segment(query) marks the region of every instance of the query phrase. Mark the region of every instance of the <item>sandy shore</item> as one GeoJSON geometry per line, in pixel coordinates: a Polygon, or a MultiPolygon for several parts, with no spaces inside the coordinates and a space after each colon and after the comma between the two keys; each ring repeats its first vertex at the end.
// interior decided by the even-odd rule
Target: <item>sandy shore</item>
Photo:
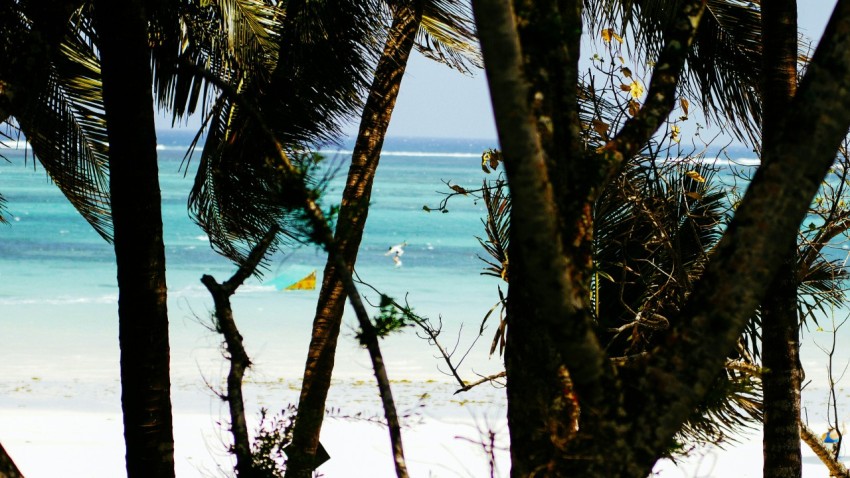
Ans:
{"type": "MultiPolygon", "coordinates": [[[[64,304],[61,311],[27,304],[5,306],[2,330],[14,339],[4,347],[3,377],[0,381],[0,440],[28,478],[78,477],[113,478],[125,474],[117,359],[118,351],[113,302],[80,305],[64,304]],[[59,314],[75,326],[62,328],[62,334],[53,333],[56,327],[52,314],[59,314]]],[[[411,332],[391,337],[382,344],[400,411],[409,415],[403,437],[412,477],[489,477],[488,457],[479,443],[491,428],[497,444],[497,476],[509,476],[504,390],[486,386],[455,396],[455,386],[436,369],[443,367],[431,348],[411,332]]],[[[204,383],[220,383],[226,374],[218,336],[202,328],[195,317],[205,312],[204,305],[172,303],[172,388],[177,476],[181,478],[232,476],[232,462],[226,451],[227,436],[220,424],[226,417],[225,407],[204,383]]],[[[367,353],[354,342],[351,324],[344,326],[337,359],[337,378],[327,404],[335,411],[323,430],[322,442],[333,458],[319,469],[327,477],[394,477],[386,429],[363,419],[353,420],[341,416],[372,416],[381,412],[367,353]]],[[[272,312],[274,304],[262,296],[246,296],[240,314],[243,334],[255,364],[245,388],[249,418],[255,426],[261,406],[274,412],[296,403],[307,345],[312,304],[307,300],[284,321],[272,312]]],[[[675,464],[665,460],[656,467],[656,475],[667,478],[702,477],[761,477],[761,436],[757,430],[723,450],[701,450],[675,464]]],[[[806,343],[803,360],[808,376],[816,382],[803,393],[811,428],[819,433],[826,431],[826,395],[815,388],[824,382],[824,353],[806,343]]],[[[467,379],[499,371],[499,358],[487,359],[485,339],[466,361],[463,374],[467,379]]],[[[826,467],[804,446],[804,477],[828,477],[826,467]]],[[[458,328],[456,320],[447,323],[446,338],[455,338],[458,328]]],[[[836,366],[841,371],[848,359],[843,348],[836,366]]],[[[850,393],[840,388],[839,402],[850,403],[850,393]]],[[[477,317],[477,306],[467,316],[477,317]]]]}
{"type": "MultiPolygon", "coordinates": [[[[123,475],[123,441],[117,382],[105,387],[99,382],[59,384],[41,380],[30,380],[5,391],[0,408],[0,440],[28,478],[64,476],[99,478],[111,478],[123,475]]],[[[487,386],[459,395],[453,395],[455,387],[450,382],[429,380],[394,381],[394,391],[402,414],[407,416],[403,437],[411,475],[418,477],[490,477],[489,458],[482,443],[490,443],[489,432],[494,432],[496,476],[508,476],[509,464],[507,428],[504,417],[504,390],[487,386]]],[[[328,401],[333,411],[323,430],[322,442],[333,458],[319,469],[326,477],[395,477],[389,453],[387,430],[370,419],[380,411],[375,389],[369,377],[336,381],[328,401]]],[[[232,476],[232,460],[226,451],[227,435],[220,422],[226,418],[224,405],[210,391],[197,383],[185,382],[174,385],[174,423],[177,476],[182,478],[232,476]]],[[[702,449],[676,463],[664,460],[657,465],[654,475],[667,478],[704,477],[761,477],[761,434],[756,429],[725,449],[702,449]]],[[[298,382],[276,380],[251,382],[245,386],[253,430],[256,426],[259,407],[266,407],[274,411],[297,399],[298,382]]],[[[827,470],[804,444],[804,477],[828,477],[827,470]]],[[[812,427],[818,431],[826,425],[812,422],[812,427]]]]}

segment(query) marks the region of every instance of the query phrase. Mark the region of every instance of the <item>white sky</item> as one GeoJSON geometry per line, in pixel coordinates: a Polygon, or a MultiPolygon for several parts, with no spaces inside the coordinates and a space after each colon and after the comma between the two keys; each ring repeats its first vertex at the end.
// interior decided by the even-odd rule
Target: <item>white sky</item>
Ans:
{"type": "MultiPolygon", "coordinates": [[[[495,139],[496,134],[484,71],[476,72],[475,76],[465,76],[414,53],[409,63],[401,88],[388,133],[389,136],[434,137],[450,138],[495,139]]],[[[798,2],[798,11],[800,32],[811,39],[819,39],[837,0],[803,0],[798,2]]],[[[343,129],[351,136],[357,133],[357,120],[343,129]]],[[[162,118],[158,122],[158,127],[169,128],[170,120],[162,118]]],[[[197,121],[192,121],[191,126],[197,125],[197,121]]]]}

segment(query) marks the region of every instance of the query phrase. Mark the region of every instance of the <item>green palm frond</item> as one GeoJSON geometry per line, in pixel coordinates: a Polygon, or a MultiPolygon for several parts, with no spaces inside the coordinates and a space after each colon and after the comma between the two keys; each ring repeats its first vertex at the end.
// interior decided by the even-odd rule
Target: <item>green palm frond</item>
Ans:
{"type": "Polygon", "coordinates": [[[277,66],[267,87],[262,90],[263,97],[260,103],[267,122],[278,136],[278,140],[285,144],[310,143],[335,140],[339,135],[339,124],[353,118],[362,105],[362,97],[370,85],[375,63],[383,45],[376,41],[384,27],[376,19],[382,18],[380,5],[374,1],[291,0],[287,3],[280,41],[281,47],[277,66]]]}
{"type": "MultiPolygon", "coordinates": [[[[15,93],[12,102],[12,113],[38,159],[54,182],[74,206],[102,237],[110,240],[112,231],[108,181],[108,144],[105,115],[102,104],[100,74],[96,56],[87,38],[78,30],[67,36],[56,52],[48,48],[47,56],[41,57],[40,74],[38,78],[12,78],[10,86],[15,93]]],[[[33,61],[25,47],[18,52],[28,57],[20,61],[33,61]]],[[[23,29],[19,33],[25,37],[28,33],[23,29]]]]}
{"type": "Polygon", "coordinates": [[[196,180],[190,199],[191,215],[207,232],[217,249],[236,262],[241,262],[250,249],[274,223],[295,236],[293,214],[302,205],[302,199],[292,196],[297,189],[291,181],[310,180],[314,156],[307,152],[315,145],[338,138],[340,123],[358,112],[376,53],[373,49],[378,26],[373,20],[381,15],[377,3],[358,1],[333,2],[300,0],[288,2],[280,29],[278,59],[270,75],[253,74],[231,79],[237,82],[213,110],[196,180]],[[302,176],[298,178],[283,178],[273,166],[276,156],[273,144],[266,136],[267,127],[301,164],[302,176]]]}
{"type": "Polygon", "coordinates": [[[428,58],[438,61],[465,73],[469,73],[474,69],[479,69],[483,68],[482,58],[479,50],[469,3],[456,0],[428,0],[423,2],[423,12],[421,26],[417,36],[416,46],[418,51],[428,58]]]}
{"type": "Polygon", "coordinates": [[[726,369],[715,380],[703,400],[676,437],[676,441],[682,443],[694,443],[713,444],[722,447],[729,442],[736,442],[736,435],[740,435],[742,430],[753,430],[762,420],[762,404],[761,381],[755,376],[726,369]]]}
{"type": "Polygon", "coordinates": [[[283,14],[283,10],[263,0],[221,0],[205,2],[197,0],[182,4],[176,15],[169,8],[157,12],[159,17],[170,15],[180,20],[170,26],[170,30],[155,31],[156,22],[151,22],[154,47],[153,61],[158,104],[173,113],[175,120],[195,112],[199,103],[211,106],[211,86],[184,65],[196,65],[229,83],[239,82],[239,78],[249,78],[253,76],[267,76],[275,67],[279,50],[279,29],[283,14]]]}
{"type": "MultiPolygon", "coordinates": [[[[649,351],[659,346],[660,332],[676,324],[680,309],[709,261],[709,252],[719,241],[727,208],[725,194],[712,184],[716,173],[714,166],[700,161],[676,161],[656,160],[654,155],[633,159],[622,173],[603,192],[594,207],[594,261],[596,270],[592,297],[598,325],[598,333],[610,356],[626,356],[649,351]]],[[[751,427],[761,416],[758,378],[728,370],[718,376],[709,394],[695,411],[677,438],[680,443],[719,443],[729,439],[743,427],[751,427]]],[[[731,357],[749,363],[750,354],[743,352],[731,357]]]]}
{"type": "Polygon", "coordinates": [[[482,220],[487,238],[475,237],[490,258],[478,257],[487,265],[484,269],[483,275],[491,275],[507,281],[509,263],[508,254],[511,201],[504,180],[497,180],[491,184],[485,181],[482,190],[482,197],[487,213],[487,218],[482,220]]]}
{"type": "Polygon", "coordinates": [[[828,316],[830,310],[843,307],[847,288],[847,272],[844,264],[836,260],[830,260],[819,254],[813,264],[807,268],[805,276],[801,278],[798,288],[798,294],[801,298],[798,302],[799,313],[802,320],[812,319],[817,325],[818,312],[824,316],[828,316]]]}

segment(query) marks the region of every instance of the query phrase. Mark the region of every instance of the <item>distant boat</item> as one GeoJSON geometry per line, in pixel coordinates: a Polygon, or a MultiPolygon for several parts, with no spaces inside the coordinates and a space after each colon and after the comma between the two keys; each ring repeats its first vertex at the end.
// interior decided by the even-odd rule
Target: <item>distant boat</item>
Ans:
{"type": "Polygon", "coordinates": [[[313,270],[309,275],[285,288],[284,290],[314,290],[316,287],[316,270],[313,270]]]}
{"type": "Polygon", "coordinates": [[[297,269],[287,271],[268,281],[263,284],[273,286],[278,290],[314,290],[316,286],[317,270],[315,269],[305,275],[304,268],[295,268],[297,269]]]}

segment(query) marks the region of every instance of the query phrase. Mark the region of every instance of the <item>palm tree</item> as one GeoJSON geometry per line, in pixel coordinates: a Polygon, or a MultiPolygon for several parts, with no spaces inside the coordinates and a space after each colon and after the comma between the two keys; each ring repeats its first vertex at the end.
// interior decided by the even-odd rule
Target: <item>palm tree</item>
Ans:
{"type": "MultiPolygon", "coordinates": [[[[229,62],[240,66],[240,46],[234,45],[225,56],[209,44],[226,44],[234,37],[254,39],[266,61],[259,68],[249,65],[241,66],[227,80],[234,87],[215,101],[207,123],[207,134],[190,203],[196,221],[208,232],[216,249],[240,264],[252,246],[274,224],[280,225],[284,238],[303,240],[311,235],[309,228],[299,227],[301,199],[292,195],[297,188],[281,183],[281,177],[268,167],[269,145],[263,138],[255,119],[244,111],[246,106],[262,112],[266,122],[290,151],[304,173],[297,180],[312,181],[312,156],[297,153],[314,145],[338,137],[337,119],[353,114],[366,83],[363,74],[368,68],[376,22],[369,2],[356,2],[348,6],[289,2],[282,27],[275,33],[265,33],[265,26],[274,23],[275,11],[259,2],[238,2],[243,8],[225,8],[226,1],[206,16],[213,24],[228,22],[244,25],[241,35],[222,36],[216,42],[204,36],[224,28],[199,29],[196,37],[189,36],[184,56],[191,59],[191,64],[220,65],[229,62]],[[292,65],[304,59],[331,56],[341,61],[301,62],[296,70],[292,65]],[[338,40],[333,45],[317,40],[331,36],[338,40]],[[310,8],[310,15],[298,13],[298,8],[310,8]]],[[[336,238],[342,247],[344,260],[352,269],[365,222],[369,195],[383,140],[411,48],[418,37],[417,47],[426,55],[465,71],[476,61],[468,15],[460,4],[449,0],[420,2],[388,2],[394,18],[367,99],[339,218],[336,238]]],[[[299,469],[300,457],[314,455],[333,363],[333,356],[346,297],[333,260],[329,258],[317,313],[295,433],[295,445],[290,448],[290,470],[299,469]],[[306,456],[297,452],[305,442],[306,456]]],[[[182,103],[198,96],[197,72],[189,70],[183,80],[170,81],[164,96],[179,114],[192,108],[182,103]]],[[[314,184],[312,195],[318,195],[322,184],[314,184]]],[[[206,74],[222,78],[214,70],[206,74]]]]}
{"type": "MultiPolygon", "coordinates": [[[[764,476],[802,477],[802,465],[800,433],[802,372],[799,359],[799,332],[800,322],[797,311],[799,278],[797,268],[799,253],[796,238],[792,238],[787,245],[788,252],[767,293],[767,299],[761,307],[763,384],[764,390],[764,421],[763,434],[764,476]]],[[[769,151],[774,148],[780,129],[779,120],[781,113],[790,103],[796,91],[797,75],[797,16],[795,0],[767,2],[761,6],[763,55],[761,104],[763,115],[761,126],[762,151],[769,151]]]]}
{"type": "MultiPolygon", "coordinates": [[[[413,2],[389,2],[393,16],[392,24],[387,35],[384,51],[378,62],[363,112],[339,212],[335,235],[349,270],[353,271],[366,221],[374,176],[378,166],[381,150],[410,53],[418,36],[420,49],[428,46],[428,52],[439,60],[465,70],[467,61],[475,61],[475,54],[472,48],[473,34],[467,20],[469,16],[461,4],[450,0],[444,1],[425,0],[413,2]]],[[[333,260],[329,259],[325,268],[304,375],[292,443],[288,448],[287,477],[309,477],[316,465],[315,456],[333,369],[335,350],[347,296],[333,260]]]]}
{"type": "MultiPolygon", "coordinates": [[[[138,4],[88,4],[78,12],[72,25],[53,8],[46,13],[27,2],[7,6],[3,21],[4,47],[13,66],[3,70],[4,101],[53,179],[95,228],[108,239],[114,237],[119,273],[119,311],[122,357],[122,379],[129,476],[174,476],[168,370],[168,343],[161,227],[150,85],[155,84],[159,101],[172,106],[177,115],[192,111],[198,104],[202,82],[187,64],[200,59],[211,60],[215,75],[238,84],[245,82],[244,72],[253,69],[291,85],[281,95],[290,102],[281,101],[279,124],[294,123],[288,128],[295,138],[307,139],[333,125],[333,120],[357,103],[355,92],[367,57],[362,46],[369,30],[367,19],[369,2],[350,2],[348,10],[326,7],[338,15],[335,24],[317,10],[317,2],[289,2],[285,34],[278,50],[271,51],[279,37],[280,11],[262,2],[248,0],[215,4],[162,2],[147,12],[138,4]],[[330,68],[304,68],[304,61],[316,54],[334,53],[340,59],[330,68]],[[195,49],[184,49],[180,31],[188,31],[192,38],[213,40],[191,44],[195,49]],[[44,83],[28,84],[26,66],[45,69],[28,77],[45,79],[44,83]],[[216,38],[205,28],[217,20],[220,27],[236,25],[242,29],[220,29],[216,38]],[[109,42],[101,47],[102,65],[96,62],[91,42],[109,42]],[[311,31],[309,27],[336,29],[334,36],[311,31]],[[154,47],[155,78],[151,74],[149,41],[154,47]],[[126,44],[130,54],[121,56],[114,48],[126,44]],[[111,13],[126,21],[128,26],[109,20],[111,13]],[[67,29],[73,35],[59,48],[67,29]],[[230,46],[221,53],[210,46],[230,46]],[[303,77],[291,78],[290,72],[299,72],[303,77]],[[231,41],[215,43],[222,35],[231,41]]],[[[225,108],[227,99],[219,100],[217,112],[225,111],[233,121],[236,107],[225,108]]],[[[278,190],[277,199],[281,198],[281,184],[265,184],[278,190]]],[[[200,185],[211,170],[201,168],[200,185]]],[[[216,192],[226,196],[227,180],[216,192]]],[[[61,4],[69,15],[77,7],[61,4]]]]}
{"type": "Polygon", "coordinates": [[[103,237],[114,242],[118,267],[122,397],[129,476],[174,477],[171,417],[165,274],[158,185],[146,18],[140,2],[109,3],[87,5],[57,2],[50,8],[22,1],[8,6],[4,16],[4,48],[12,67],[6,70],[4,94],[10,99],[10,112],[48,173],[73,204],[103,237]],[[92,42],[98,42],[101,58],[100,65],[95,58],[92,42]]]}
{"type": "Polygon", "coordinates": [[[153,99],[151,93],[152,75],[148,42],[148,24],[143,2],[112,2],[94,1],[93,6],[103,84],[103,101],[109,141],[109,184],[119,288],[119,342],[121,350],[122,405],[127,453],[127,469],[129,477],[174,477],[174,469],[169,362],[169,343],[165,272],[165,260],[158,175],[153,99]]]}

